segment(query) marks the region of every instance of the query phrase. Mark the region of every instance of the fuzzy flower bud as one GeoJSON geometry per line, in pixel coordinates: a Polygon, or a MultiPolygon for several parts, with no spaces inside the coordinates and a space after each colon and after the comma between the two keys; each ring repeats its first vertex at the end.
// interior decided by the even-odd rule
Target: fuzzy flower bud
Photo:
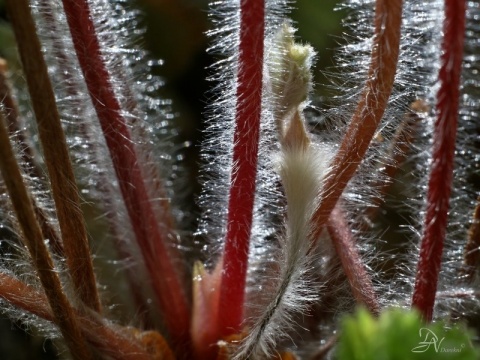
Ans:
{"type": "Polygon", "coordinates": [[[290,113],[300,105],[307,100],[309,92],[312,88],[312,77],[311,70],[312,60],[315,54],[313,48],[309,45],[304,45],[295,43],[294,38],[295,29],[286,22],[281,28],[277,34],[274,43],[274,50],[269,63],[271,85],[275,106],[274,114],[282,133],[284,126],[280,126],[284,120],[285,116],[290,113]]]}

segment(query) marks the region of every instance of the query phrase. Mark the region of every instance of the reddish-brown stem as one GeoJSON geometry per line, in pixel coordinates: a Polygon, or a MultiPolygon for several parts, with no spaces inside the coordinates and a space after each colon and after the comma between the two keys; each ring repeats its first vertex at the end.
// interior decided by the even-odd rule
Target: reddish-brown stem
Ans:
{"type": "Polygon", "coordinates": [[[77,1],[69,0],[63,0],[64,7],[78,59],[93,103],[99,119],[119,182],[120,187],[138,244],[142,252],[149,275],[171,338],[175,344],[184,344],[189,342],[189,329],[190,313],[188,303],[180,280],[167,248],[168,237],[173,235],[172,230],[172,221],[165,213],[160,220],[154,209],[145,184],[138,159],[137,152],[131,138],[131,134],[112,85],[110,75],[103,60],[100,45],[92,19],[88,2],[84,0],[77,1]]]}
{"type": "MultiPolygon", "coordinates": [[[[42,179],[42,173],[39,165],[35,160],[35,151],[28,141],[28,135],[25,129],[21,125],[16,104],[11,92],[7,77],[7,65],[5,60],[0,59],[0,103],[4,108],[8,131],[11,137],[16,139],[22,148],[22,169],[32,177],[38,179],[42,179]]],[[[31,198],[32,202],[37,219],[41,227],[44,238],[49,239],[50,247],[56,254],[63,254],[63,245],[57,232],[50,222],[46,213],[42,207],[38,203],[35,198],[31,198]]]]}
{"type": "Polygon", "coordinates": [[[49,78],[46,64],[41,51],[41,47],[27,0],[8,1],[7,6],[14,31],[35,114],[38,127],[38,131],[49,176],[57,215],[60,226],[66,260],[76,294],[83,303],[96,311],[100,311],[100,304],[84,220],[80,208],[80,200],[65,138],[55,100],[55,96],[49,78]]]}
{"type": "MultiPolygon", "coordinates": [[[[42,231],[37,221],[27,188],[23,182],[22,175],[11,146],[3,115],[0,111],[0,155],[0,170],[22,232],[24,240],[32,259],[33,264],[42,285],[55,318],[74,359],[91,359],[91,354],[79,329],[78,320],[74,313],[73,309],[64,292],[52,260],[44,242],[42,231]]],[[[9,3],[7,1],[8,9],[12,10],[9,3]]],[[[24,4],[28,8],[28,4],[24,4]]]]}
{"type": "Polygon", "coordinates": [[[332,212],[326,226],[336,253],[340,260],[344,272],[348,280],[354,297],[358,303],[364,305],[373,314],[377,315],[380,310],[371,278],[367,271],[358,251],[356,247],[354,237],[341,209],[337,205],[332,212]]]}
{"type": "Polygon", "coordinates": [[[26,164],[29,175],[36,178],[41,178],[41,172],[40,168],[34,159],[35,159],[34,149],[30,145],[28,141],[28,136],[25,129],[22,129],[19,116],[17,105],[12,95],[11,90],[7,76],[7,63],[4,59],[0,59],[0,102],[3,106],[7,122],[8,130],[11,136],[16,136],[19,142],[22,146],[22,159],[26,164]]]}
{"type": "Polygon", "coordinates": [[[445,0],[444,35],[442,45],[441,67],[439,72],[440,88],[437,94],[437,117],[434,127],[433,138],[432,165],[429,178],[425,222],[421,245],[415,285],[412,302],[412,306],[418,309],[425,321],[431,321],[432,317],[446,231],[454,165],[454,157],[457,128],[460,90],[460,79],[462,66],[465,25],[466,1],[445,0]]]}
{"type": "Polygon", "coordinates": [[[233,143],[234,144],[230,185],[227,226],[223,259],[224,269],[221,282],[218,320],[220,336],[224,337],[240,331],[243,320],[243,310],[250,238],[251,234],[257,167],[260,121],[261,117],[264,26],[264,17],[265,7],[264,0],[242,0],[240,4],[241,19],[240,24],[240,37],[237,82],[236,97],[237,98],[235,127],[233,143]]]}
{"type": "Polygon", "coordinates": [[[54,322],[54,317],[48,304],[48,302],[44,294],[37,291],[30,286],[12,276],[0,272],[0,297],[16,307],[45,320],[54,322]]]}
{"type": "Polygon", "coordinates": [[[397,129],[390,145],[388,156],[391,162],[387,163],[380,171],[378,178],[374,183],[373,188],[377,190],[378,195],[373,198],[370,205],[363,216],[364,221],[361,225],[361,230],[365,230],[369,227],[369,223],[375,218],[378,213],[386,195],[393,183],[393,180],[399,168],[407,158],[410,147],[415,135],[415,131],[422,118],[420,114],[425,113],[428,109],[426,104],[421,100],[415,100],[410,106],[401,123],[397,129]]]}
{"type": "Polygon", "coordinates": [[[321,196],[322,200],[312,219],[314,231],[311,238],[314,242],[319,238],[321,231],[347,184],[356,171],[366,152],[373,136],[381,120],[388,102],[392,89],[396,71],[399,51],[402,8],[402,0],[377,0],[375,12],[375,38],[372,48],[371,63],[366,84],[355,112],[337,154],[332,162],[332,169],[326,179],[321,196]]]}
{"type": "Polygon", "coordinates": [[[334,347],[337,343],[338,339],[338,335],[332,335],[325,343],[321,348],[317,350],[314,355],[309,359],[312,360],[322,360],[326,358],[329,353],[334,347]]]}
{"type": "MultiPolygon", "coordinates": [[[[138,336],[139,340],[133,339],[131,334],[135,334],[135,330],[118,328],[104,323],[95,317],[89,318],[76,312],[76,315],[81,331],[90,344],[92,344],[100,353],[113,359],[148,360],[152,358],[145,350],[145,342],[138,336]]],[[[0,272],[0,298],[21,309],[48,321],[58,323],[52,312],[45,295],[11,275],[0,272]]],[[[165,353],[170,352],[166,348],[165,353]]],[[[165,359],[171,359],[171,357],[165,357],[165,359]]]]}
{"type": "Polygon", "coordinates": [[[467,243],[464,250],[464,263],[465,267],[464,271],[467,275],[470,280],[473,280],[474,275],[480,264],[480,196],[477,200],[477,203],[473,215],[472,223],[469,229],[467,243]]]}
{"type": "MultiPolygon", "coordinates": [[[[47,0],[40,0],[40,6],[44,9],[48,9],[40,14],[50,30],[49,37],[53,44],[53,56],[58,63],[58,67],[61,69],[58,73],[67,94],[70,99],[69,104],[70,111],[75,111],[83,106],[81,99],[78,81],[73,75],[76,71],[75,64],[70,61],[66,53],[61,40],[62,35],[59,29],[51,1],[47,0]]],[[[103,194],[105,197],[102,204],[103,209],[106,209],[108,224],[111,230],[111,235],[117,248],[117,251],[121,259],[128,259],[132,257],[125,245],[125,241],[121,239],[118,229],[119,221],[116,214],[117,210],[113,204],[113,199],[115,195],[111,190],[108,177],[104,173],[100,173],[98,181],[98,186],[104,189],[103,194]]],[[[141,286],[138,282],[137,277],[138,273],[135,267],[129,267],[127,271],[127,280],[130,285],[131,291],[138,313],[144,318],[142,323],[147,324],[151,322],[146,318],[147,310],[147,305],[141,290],[141,286]]],[[[91,134],[89,133],[88,124],[81,122],[77,125],[80,133],[89,143],[93,149],[97,146],[91,140],[91,134]]],[[[129,114],[135,112],[135,103],[128,107],[129,114]]],[[[127,96],[131,102],[134,102],[133,96],[127,96]]]]}

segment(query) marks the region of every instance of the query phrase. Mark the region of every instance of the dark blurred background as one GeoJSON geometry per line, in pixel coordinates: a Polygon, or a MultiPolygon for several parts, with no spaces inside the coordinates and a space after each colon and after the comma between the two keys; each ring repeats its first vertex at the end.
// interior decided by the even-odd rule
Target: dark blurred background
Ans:
{"type": "MultiPolygon", "coordinates": [[[[147,30],[145,38],[141,45],[150,51],[153,57],[163,59],[164,65],[158,68],[158,73],[165,81],[165,86],[159,95],[173,100],[172,110],[175,115],[175,121],[180,131],[181,141],[191,141],[194,146],[186,150],[186,164],[191,175],[191,183],[195,193],[199,191],[199,186],[196,181],[198,169],[198,148],[202,138],[202,130],[204,126],[204,111],[208,98],[205,94],[212,85],[205,80],[209,73],[206,68],[215,61],[206,51],[209,41],[205,33],[211,26],[208,15],[208,0],[131,0],[132,6],[143,10],[144,17],[143,24],[147,30]]],[[[310,43],[319,52],[315,68],[316,83],[326,83],[320,71],[333,65],[333,50],[340,35],[340,25],[341,13],[332,11],[339,1],[335,0],[297,0],[291,15],[298,30],[298,36],[301,41],[310,43]]],[[[28,334],[23,331],[21,326],[10,322],[4,315],[0,315],[0,360],[57,359],[54,345],[34,335],[34,329],[29,330],[28,334]]],[[[7,59],[13,71],[18,65],[13,35],[8,23],[8,17],[5,11],[4,0],[0,0],[0,56],[7,59]]],[[[325,94],[326,88],[317,85],[316,89],[319,94],[325,94]]]]}

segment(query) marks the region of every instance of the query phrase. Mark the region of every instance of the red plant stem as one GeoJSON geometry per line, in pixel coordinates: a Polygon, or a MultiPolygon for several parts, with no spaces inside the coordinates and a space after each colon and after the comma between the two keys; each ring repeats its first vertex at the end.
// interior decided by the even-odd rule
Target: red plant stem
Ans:
{"type": "Polygon", "coordinates": [[[240,37],[236,97],[237,97],[233,155],[228,209],[227,230],[223,257],[224,261],[224,269],[221,282],[219,306],[219,323],[220,336],[224,337],[240,331],[243,319],[243,308],[247,269],[250,237],[251,233],[256,180],[262,95],[262,79],[264,42],[264,19],[265,7],[264,0],[241,0],[241,10],[240,37]]]}
{"type": "Polygon", "coordinates": [[[153,208],[143,177],[137,155],[126,120],[122,115],[121,107],[113,89],[110,76],[102,58],[101,48],[92,19],[88,2],[84,0],[63,0],[64,7],[78,59],[93,103],[99,119],[119,182],[120,187],[138,244],[142,252],[149,275],[171,338],[175,345],[189,343],[189,331],[190,313],[188,303],[178,276],[166,245],[168,237],[172,234],[172,222],[170,218],[158,219],[153,208]]]}
{"type": "Polygon", "coordinates": [[[357,302],[365,306],[373,315],[378,315],[380,309],[371,278],[367,271],[358,251],[355,245],[355,241],[352,233],[342,211],[338,204],[332,212],[326,226],[336,253],[340,260],[342,267],[350,285],[353,295],[357,302]]]}
{"type": "Polygon", "coordinates": [[[375,132],[382,118],[392,90],[397,64],[399,51],[402,8],[402,0],[377,0],[375,12],[375,37],[372,49],[371,62],[367,81],[362,95],[340,147],[332,163],[332,169],[326,179],[321,196],[322,200],[312,219],[314,231],[311,238],[315,242],[319,237],[325,224],[342,193],[363,159],[375,132]]]}
{"type": "Polygon", "coordinates": [[[437,117],[434,127],[433,137],[432,166],[428,184],[427,204],[424,231],[421,244],[420,253],[412,302],[412,306],[418,309],[425,321],[431,321],[436,294],[438,280],[441,264],[442,254],[447,225],[449,204],[453,176],[455,144],[458,118],[460,89],[460,79],[462,66],[465,25],[466,2],[462,0],[445,0],[445,17],[443,30],[444,34],[442,46],[441,68],[439,74],[440,88],[437,94],[437,117]]]}

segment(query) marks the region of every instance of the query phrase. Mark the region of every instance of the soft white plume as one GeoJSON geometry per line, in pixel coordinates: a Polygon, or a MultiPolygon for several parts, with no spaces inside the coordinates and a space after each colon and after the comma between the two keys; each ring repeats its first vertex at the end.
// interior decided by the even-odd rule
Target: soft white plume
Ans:
{"type": "Polygon", "coordinates": [[[306,131],[302,110],[311,88],[311,78],[310,69],[313,50],[310,46],[295,44],[293,37],[294,30],[287,24],[283,24],[276,36],[275,43],[276,47],[272,52],[269,64],[273,108],[281,149],[276,161],[276,168],[282,184],[286,203],[286,221],[284,234],[279,237],[280,254],[278,259],[277,272],[271,294],[254,321],[234,358],[238,359],[251,358],[260,358],[271,353],[277,341],[286,336],[295,323],[292,315],[307,312],[307,304],[313,302],[318,296],[311,272],[315,258],[310,253],[312,245],[308,238],[311,231],[311,218],[319,202],[319,195],[327,169],[328,159],[319,147],[312,145],[310,138],[306,131]]]}

